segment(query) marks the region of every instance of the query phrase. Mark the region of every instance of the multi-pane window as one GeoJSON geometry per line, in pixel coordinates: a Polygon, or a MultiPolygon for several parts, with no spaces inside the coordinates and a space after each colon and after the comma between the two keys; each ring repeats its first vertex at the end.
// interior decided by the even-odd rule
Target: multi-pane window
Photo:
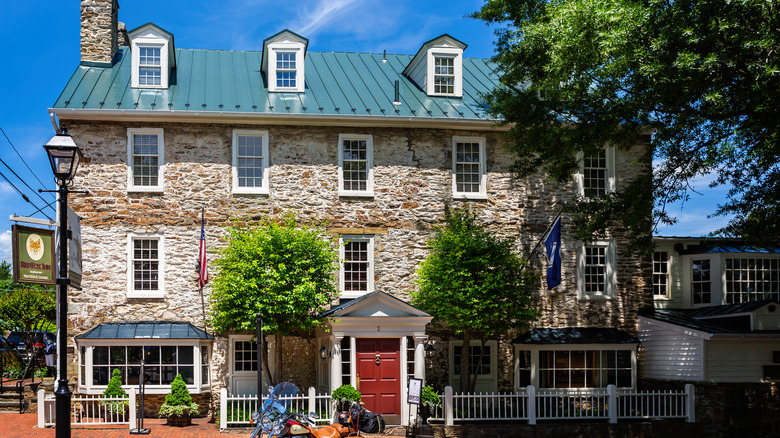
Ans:
{"type": "Polygon", "coordinates": [[[341,281],[343,296],[356,297],[372,291],[373,283],[373,238],[343,236],[341,248],[342,256],[341,281]]]}
{"type": "Polygon", "coordinates": [[[267,194],[269,190],[268,171],[268,133],[264,131],[254,131],[236,130],[233,134],[233,193],[260,193],[267,194]]]}
{"type": "Polygon", "coordinates": [[[141,360],[143,355],[144,365],[144,383],[150,385],[169,385],[173,381],[177,374],[181,374],[185,383],[191,385],[195,383],[195,363],[193,346],[158,345],[150,346],[99,346],[93,347],[92,356],[91,385],[107,385],[114,369],[120,370],[123,385],[138,385],[141,372],[141,360]]]}
{"type": "Polygon", "coordinates": [[[780,300],[780,259],[774,258],[725,258],[726,304],[742,303],[767,299],[780,300]]]}
{"type": "Polygon", "coordinates": [[[159,278],[160,280],[160,254],[159,247],[160,241],[158,238],[148,239],[143,239],[139,238],[132,241],[133,246],[132,251],[133,291],[138,292],[158,292],[160,289],[159,278]]]}
{"type": "Polygon", "coordinates": [[[139,52],[138,81],[139,85],[156,86],[160,86],[162,78],[161,55],[161,47],[150,47],[138,46],[139,52]]]}
{"type": "Polygon", "coordinates": [[[711,263],[709,259],[693,259],[691,262],[691,289],[693,301],[693,304],[709,304],[711,301],[711,263]]]}
{"type": "Polygon", "coordinates": [[[601,388],[611,384],[621,387],[632,387],[632,352],[628,350],[540,350],[539,355],[539,387],[544,388],[601,388]]]}
{"type": "Polygon", "coordinates": [[[341,347],[341,363],[342,385],[351,384],[351,339],[348,335],[342,338],[340,343],[341,347]]]}
{"type": "Polygon", "coordinates": [[[517,385],[521,388],[524,388],[531,385],[531,352],[527,350],[520,350],[517,352],[518,368],[518,381],[517,385]]]}
{"type": "Polygon", "coordinates": [[[485,194],[484,173],[485,175],[485,148],[484,138],[458,138],[456,137],[453,142],[454,146],[453,161],[454,185],[453,190],[455,195],[466,197],[485,194]]]}
{"type": "Polygon", "coordinates": [[[584,287],[584,291],[585,295],[605,295],[607,291],[607,272],[608,264],[607,254],[608,248],[605,246],[585,246],[584,287]]]}
{"type": "Polygon", "coordinates": [[[455,57],[434,57],[434,94],[455,94],[455,57]]]}
{"type": "Polygon", "coordinates": [[[201,368],[202,384],[209,384],[209,347],[205,346],[201,346],[201,368]]]}
{"type": "Polygon", "coordinates": [[[371,136],[357,135],[340,135],[339,140],[339,190],[341,195],[373,195],[372,167],[373,169],[373,148],[371,136]]]}
{"type": "Polygon", "coordinates": [[[257,343],[247,340],[245,341],[235,341],[234,343],[233,356],[234,372],[257,371],[257,363],[258,355],[257,343]]]}
{"type": "Polygon", "coordinates": [[[668,257],[669,253],[665,251],[655,251],[653,257],[653,289],[655,297],[663,297],[665,298],[669,296],[669,268],[668,257]]]}
{"type": "Polygon", "coordinates": [[[281,88],[297,88],[296,75],[297,71],[296,64],[296,52],[288,52],[278,51],[276,54],[276,87],[281,88]]]}
{"type": "Polygon", "coordinates": [[[132,191],[162,191],[163,179],[164,144],[162,129],[144,129],[130,128],[128,132],[128,166],[129,170],[128,189],[132,191]]]}
{"type": "Polygon", "coordinates": [[[414,376],[415,352],[415,341],[413,336],[407,336],[406,339],[407,345],[406,343],[407,361],[407,376],[414,376]]]}
{"type": "Polygon", "coordinates": [[[585,196],[592,198],[604,196],[607,192],[609,185],[609,170],[606,150],[602,150],[598,153],[593,155],[584,156],[583,173],[583,187],[585,196]]]}
{"type": "MultiPolygon", "coordinates": [[[[492,366],[491,359],[491,345],[486,345],[482,347],[479,345],[471,345],[469,349],[469,369],[471,375],[490,375],[492,366]],[[481,351],[481,360],[480,357],[480,349],[481,351]]],[[[453,357],[454,375],[460,375],[461,365],[460,366],[461,355],[463,348],[459,345],[453,347],[453,357]]]]}

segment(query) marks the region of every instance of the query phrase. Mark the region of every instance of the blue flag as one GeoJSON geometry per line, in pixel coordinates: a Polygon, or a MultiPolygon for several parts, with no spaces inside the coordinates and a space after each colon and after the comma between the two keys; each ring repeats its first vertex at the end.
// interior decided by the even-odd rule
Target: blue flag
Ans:
{"type": "Polygon", "coordinates": [[[561,283],[561,227],[560,214],[556,219],[545,240],[545,245],[549,263],[546,276],[548,289],[552,289],[561,283]]]}

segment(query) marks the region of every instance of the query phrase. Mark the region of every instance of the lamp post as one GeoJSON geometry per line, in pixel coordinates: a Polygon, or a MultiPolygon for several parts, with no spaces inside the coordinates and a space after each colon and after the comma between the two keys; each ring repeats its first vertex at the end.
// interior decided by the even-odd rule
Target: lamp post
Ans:
{"type": "Polygon", "coordinates": [[[70,437],[70,408],[72,392],[69,387],[67,376],[67,288],[69,283],[68,272],[68,246],[67,201],[70,185],[78,167],[82,154],[64,127],[44,147],[48,155],[58,186],[59,236],[59,270],[56,282],[58,287],[57,308],[57,343],[59,347],[59,352],[57,368],[58,378],[58,386],[55,392],[56,408],[55,413],[56,431],[55,438],[65,438],[70,437]]]}

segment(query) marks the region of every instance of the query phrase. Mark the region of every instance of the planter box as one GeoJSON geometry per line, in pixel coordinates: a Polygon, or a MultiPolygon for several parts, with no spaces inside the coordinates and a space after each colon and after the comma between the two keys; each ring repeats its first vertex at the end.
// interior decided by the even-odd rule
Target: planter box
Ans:
{"type": "Polygon", "coordinates": [[[171,416],[167,417],[167,425],[175,427],[181,427],[190,426],[192,418],[190,415],[183,415],[181,416],[171,416]]]}

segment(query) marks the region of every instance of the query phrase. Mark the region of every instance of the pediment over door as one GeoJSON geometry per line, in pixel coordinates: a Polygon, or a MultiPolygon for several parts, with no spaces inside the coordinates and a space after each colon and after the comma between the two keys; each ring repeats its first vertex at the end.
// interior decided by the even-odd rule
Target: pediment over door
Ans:
{"type": "Polygon", "coordinates": [[[334,336],[386,337],[409,336],[423,337],[425,333],[425,327],[432,319],[431,315],[401,300],[382,291],[376,291],[364,296],[336,306],[321,314],[331,319],[329,325],[334,336]]]}

